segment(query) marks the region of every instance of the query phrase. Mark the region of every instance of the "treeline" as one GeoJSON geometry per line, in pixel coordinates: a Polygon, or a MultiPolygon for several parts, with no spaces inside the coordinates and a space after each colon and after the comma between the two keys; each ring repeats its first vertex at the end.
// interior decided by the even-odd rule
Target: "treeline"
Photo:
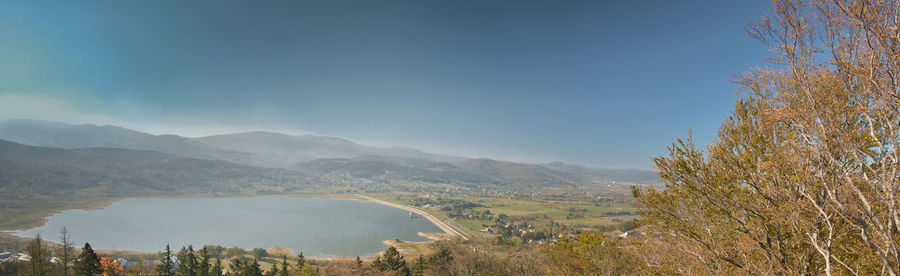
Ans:
{"type": "Polygon", "coordinates": [[[588,275],[588,271],[603,272],[595,275],[608,275],[640,271],[641,264],[622,249],[623,240],[611,239],[598,232],[589,232],[575,238],[564,238],[555,244],[524,251],[511,257],[498,255],[493,251],[484,250],[481,242],[450,240],[436,241],[429,246],[431,253],[411,258],[402,255],[393,245],[369,262],[361,259],[321,261],[307,260],[302,253],[296,256],[269,256],[265,259],[255,257],[237,256],[230,258],[217,258],[214,253],[216,246],[205,246],[196,251],[191,245],[173,253],[168,245],[153,261],[124,264],[112,257],[99,255],[86,243],[77,256],[71,244],[64,243],[62,247],[51,249],[39,236],[28,244],[28,254],[32,257],[30,261],[0,263],[0,275],[98,275],[109,276],[132,275],[181,276],[207,276],[214,275],[237,276],[294,276],[317,275],[504,275],[588,275]],[[51,258],[60,258],[58,262],[50,262],[51,258]]]}
{"type": "Polygon", "coordinates": [[[429,205],[434,206],[438,208],[443,211],[460,213],[458,212],[471,211],[471,208],[482,207],[482,205],[463,200],[437,197],[437,198],[416,197],[407,201],[408,205],[419,206],[419,207],[429,205]]]}

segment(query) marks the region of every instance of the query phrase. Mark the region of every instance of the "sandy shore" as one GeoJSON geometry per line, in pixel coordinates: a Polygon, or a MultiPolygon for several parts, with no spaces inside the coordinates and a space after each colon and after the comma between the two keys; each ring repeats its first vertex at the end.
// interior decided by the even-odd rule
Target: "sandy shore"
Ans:
{"type": "Polygon", "coordinates": [[[410,211],[422,216],[434,224],[440,229],[446,233],[457,236],[465,240],[469,239],[464,235],[438,219],[430,214],[419,209],[408,206],[393,203],[366,196],[358,194],[356,195],[360,197],[370,201],[410,211]]]}

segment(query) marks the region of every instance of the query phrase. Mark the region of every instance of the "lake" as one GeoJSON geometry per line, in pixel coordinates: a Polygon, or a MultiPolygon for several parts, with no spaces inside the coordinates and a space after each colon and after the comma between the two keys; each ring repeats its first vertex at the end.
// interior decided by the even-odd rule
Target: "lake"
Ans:
{"type": "Polygon", "coordinates": [[[18,235],[32,237],[39,232],[44,239],[58,241],[59,229],[65,225],[68,229],[72,239],[79,248],[88,241],[94,249],[109,249],[153,252],[162,251],[167,243],[175,250],[192,243],[196,249],[205,245],[235,246],[247,249],[279,246],[293,249],[295,254],[303,252],[305,256],[324,257],[344,257],[365,256],[383,251],[386,247],[382,241],[396,238],[406,241],[427,241],[417,232],[443,232],[423,217],[410,218],[408,211],[376,203],[351,200],[316,198],[274,197],[245,197],[241,198],[133,198],[120,201],[98,210],[68,210],[51,216],[45,225],[17,233],[18,235]]]}

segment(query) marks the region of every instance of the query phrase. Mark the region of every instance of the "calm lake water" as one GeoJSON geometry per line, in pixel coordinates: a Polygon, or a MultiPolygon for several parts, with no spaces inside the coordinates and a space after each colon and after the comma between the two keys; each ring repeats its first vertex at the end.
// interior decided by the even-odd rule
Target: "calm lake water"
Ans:
{"type": "Polygon", "coordinates": [[[99,210],[69,210],[53,215],[45,226],[22,231],[19,235],[32,237],[39,232],[44,239],[58,241],[59,229],[64,226],[68,228],[71,238],[79,247],[88,241],[94,249],[113,249],[152,252],[161,251],[167,243],[175,250],[192,243],[197,248],[206,245],[236,246],[247,249],[280,246],[293,249],[295,254],[302,252],[307,256],[325,257],[364,256],[382,251],[387,247],[381,242],[394,238],[406,241],[426,241],[418,232],[442,232],[423,217],[410,218],[410,212],[376,203],[348,200],[316,198],[270,197],[252,197],[248,198],[135,198],[122,200],[99,210]]]}

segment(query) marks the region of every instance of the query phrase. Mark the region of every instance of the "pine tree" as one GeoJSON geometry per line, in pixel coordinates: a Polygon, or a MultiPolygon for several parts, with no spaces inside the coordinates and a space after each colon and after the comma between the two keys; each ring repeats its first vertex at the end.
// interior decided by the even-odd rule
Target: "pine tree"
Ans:
{"type": "Polygon", "coordinates": [[[179,260],[180,262],[177,271],[176,275],[183,276],[197,276],[197,262],[195,254],[194,254],[192,245],[189,245],[188,248],[182,248],[178,255],[179,260]]]}
{"type": "Polygon", "coordinates": [[[427,265],[426,261],[423,255],[421,255],[416,259],[412,273],[416,276],[421,276],[425,274],[425,271],[427,267],[426,265],[427,265]]]}
{"type": "Polygon", "coordinates": [[[297,263],[298,271],[302,271],[306,263],[305,257],[304,257],[302,252],[299,253],[297,263]]]}
{"type": "Polygon", "coordinates": [[[34,240],[31,241],[27,246],[27,252],[31,259],[27,271],[27,275],[46,275],[50,273],[50,265],[48,261],[49,256],[49,252],[47,252],[47,248],[45,248],[42,240],[40,234],[37,234],[34,240]]]}
{"type": "Polygon", "coordinates": [[[156,268],[157,275],[162,276],[170,276],[174,275],[175,268],[172,259],[172,253],[169,245],[167,243],[165,250],[161,255],[161,259],[159,263],[156,268]]]}
{"type": "Polygon", "coordinates": [[[75,275],[84,276],[92,276],[103,273],[101,265],[99,256],[94,252],[89,243],[85,243],[85,244],[79,257],[74,266],[75,275]]]}
{"type": "Polygon", "coordinates": [[[245,275],[245,266],[246,266],[242,260],[236,257],[231,260],[231,261],[229,265],[229,271],[230,269],[232,275],[245,275]]]}
{"type": "Polygon", "coordinates": [[[253,262],[245,266],[245,270],[243,274],[246,276],[263,276],[263,273],[261,269],[257,259],[254,259],[253,262]]]}
{"type": "Polygon", "coordinates": [[[281,275],[284,276],[288,276],[289,274],[289,265],[287,261],[287,256],[285,255],[283,255],[281,269],[281,275]]]}
{"type": "Polygon", "coordinates": [[[409,269],[407,263],[404,259],[402,255],[400,255],[396,248],[390,245],[387,250],[380,256],[376,257],[376,258],[372,263],[373,268],[380,271],[393,271],[401,273],[403,275],[409,275],[409,269]]]}
{"type": "Polygon", "coordinates": [[[434,244],[438,247],[436,251],[428,256],[426,259],[428,266],[428,270],[436,274],[442,275],[451,273],[452,268],[451,266],[453,259],[449,246],[445,244],[434,244]]]}
{"type": "Polygon", "coordinates": [[[212,276],[221,276],[223,273],[223,265],[222,267],[221,259],[216,259],[216,262],[209,271],[209,274],[212,276]]]}
{"type": "Polygon", "coordinates": [[[200,254],[200,261],[197,267],[197,275],[204,276],[209,276],[210,274],[210,264],[209,259],[210,257],[206,246],[205,246],[201,249],[200,254]]]}

